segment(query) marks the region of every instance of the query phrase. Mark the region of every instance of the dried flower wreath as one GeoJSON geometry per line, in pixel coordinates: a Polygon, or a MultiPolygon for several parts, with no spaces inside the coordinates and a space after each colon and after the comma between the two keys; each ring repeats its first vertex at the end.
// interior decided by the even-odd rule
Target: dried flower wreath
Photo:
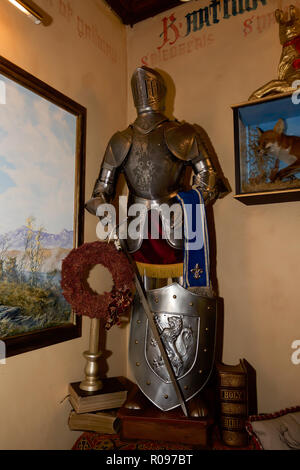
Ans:
{"type": "Polygon", "coordinates": [[[77,248],[73,249],[63,261],[62,266],[62,277],[61,284],[64,297],[69,303],[78,315],[85,315],[91,318],[103,318],[106,322],[105,328],[109,329],[115,324],[120,324],[119,316],[126,312],[132,301],[132,293],[134,285],[133,280],[133,271],[124,253],[116,249],[113,243],[97,242],[83,244],[77,248]],[[110,272],[112,276],[114,284],[111,292],[105,292],[101,295],[93,291],[89,285],[88,280],[89,274],[92,268],[99,264],[107,268],[110,272]]]}

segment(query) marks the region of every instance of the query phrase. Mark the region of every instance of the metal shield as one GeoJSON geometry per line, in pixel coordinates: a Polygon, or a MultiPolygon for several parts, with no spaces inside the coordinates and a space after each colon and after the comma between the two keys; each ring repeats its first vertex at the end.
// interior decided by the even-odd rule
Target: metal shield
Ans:
{"type": "MultiPolygon", "coordinates": [[[[200,296],[184,288],[177,283],[173,283],[169,286],[148,291],[147,296],[150,308],[153,313],[159,333],[185,400],[187,401],[200,392],[207,382],[213,369],[215,354],[217,311],[217,299],[200,296]]],[[[137,295],[134,301],[131,324],[129,352],[129,360],[138,386],[151,402],[163,411],[167,411],[179,406],[178,399],[158,347],[149,327],[147,318],[139,299],[137,295]]]]}

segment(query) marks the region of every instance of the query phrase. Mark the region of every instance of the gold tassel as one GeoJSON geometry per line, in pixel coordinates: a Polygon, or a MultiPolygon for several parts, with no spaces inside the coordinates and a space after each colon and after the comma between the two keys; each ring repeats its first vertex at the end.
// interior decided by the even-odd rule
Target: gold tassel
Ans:
{"type": "Polygon", "coordinates": [[[158,278],[170,278],[179,277],[183,276],[183,263],[165,265],[161,264],[151,264],[136,262],[138,268],[141,276],[145,275],[149,277],[158,278]]]}

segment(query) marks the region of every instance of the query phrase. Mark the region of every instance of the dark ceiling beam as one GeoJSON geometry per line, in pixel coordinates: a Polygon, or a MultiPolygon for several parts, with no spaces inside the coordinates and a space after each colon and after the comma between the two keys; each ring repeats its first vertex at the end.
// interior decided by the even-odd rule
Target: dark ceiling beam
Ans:
{"type": "Polygon", "coordinates": [[[132,23],[131,1],[113,0],[105,0],[108,5],[114,10],[121,19],[123,23],[127,25],[132,23]]]}
{"type": "Polygon", "coordinates": [[[105,0],[108,4],[118,15],[121,19],[124,24],[129,25],[133,25],[148,18],[155,16],[158,14],[182,4],[181,0],[105,0]]]}

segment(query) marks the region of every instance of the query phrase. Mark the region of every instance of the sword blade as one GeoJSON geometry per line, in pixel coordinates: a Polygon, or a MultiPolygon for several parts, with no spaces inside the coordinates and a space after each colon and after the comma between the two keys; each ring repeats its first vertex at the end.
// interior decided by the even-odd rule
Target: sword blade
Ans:
{"type": "Polygon", "coordinates": [[[147,317],[152,333],[157,344],[161,354],[168,373],[173,387],[180,405],[185,416],[188,417],[188,413],[184,397],[176,379],[171,363],[167,354],[154,320],[153,314],[149,306],[145,289],[139,272],[135,262],[131,256],[127,249],[126,242],[123,240],[119,239],[120,244],[132,267],[134,271],[136,287],[143,307],[147,317]]]}

